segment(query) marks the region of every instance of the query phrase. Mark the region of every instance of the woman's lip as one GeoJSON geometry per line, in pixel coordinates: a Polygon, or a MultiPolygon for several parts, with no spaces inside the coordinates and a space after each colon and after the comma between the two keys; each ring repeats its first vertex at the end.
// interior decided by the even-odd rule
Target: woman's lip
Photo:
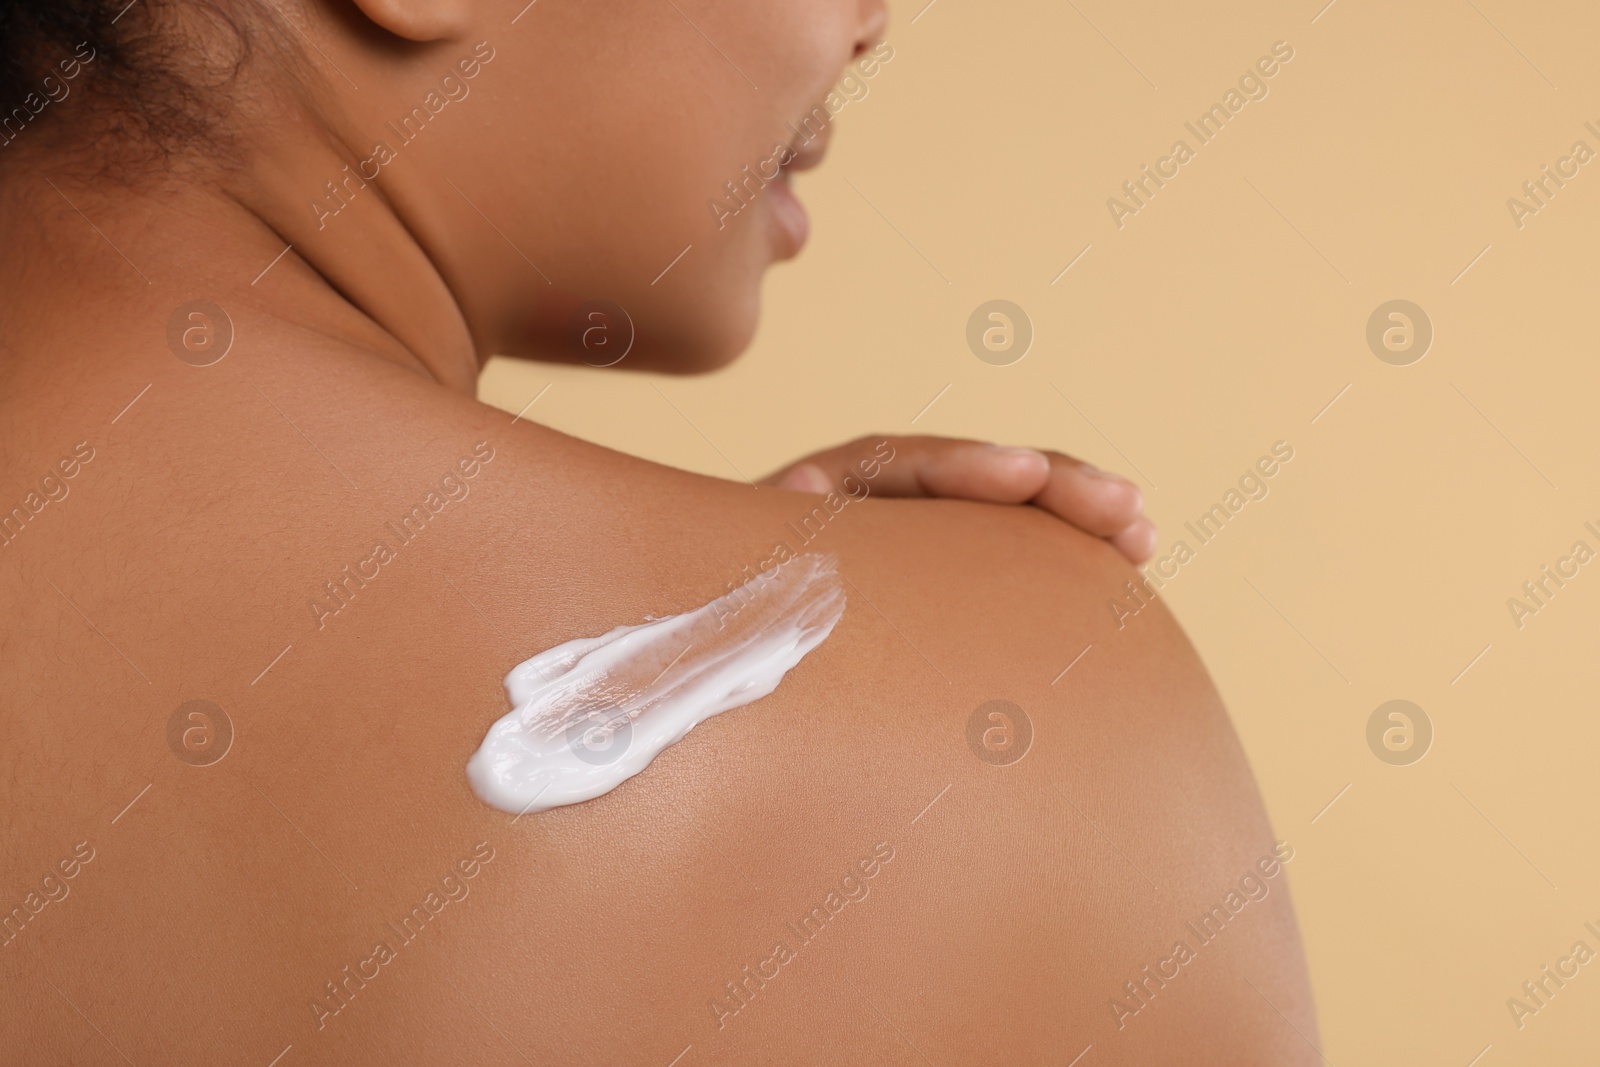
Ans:
{"type": "MultiPolygon", "coordinates": [[[[790,161],[784,165],[785,169],[794,170],[807,170],[818,166],[826,155],[832,134],[832,119],[819,130],[802,141],[788,145],[791,155],[790,161]]],[[[791,126],[792,131],[799,134],[802,128],[791,126]]]]}
{"type": "Polygon", "coordinates": [[[769,201],[774,222],[779,232],[780,258],[791,258],[799,253],[805,243],[809,233],[809,220],[805,210],[799,201],[785,178],[781,177],[772,183],[769,194],[769,201]]]}
{"type": "MultiPolygon", "coordinates": [[[[825,157],[833,128],[830,122],[801,143],[790,145],[788,161],[781,164],[779,176],[772,181],[769,199],[772,206],[770,210],[777,233],[778,257],[785,259],[794,257],[801,251],[809,235],[809,221],[806,211],[794,193],[789,181],[794,172],[809,170],[819,165],[825,157]]],[[[797,133],[801,133],[800,127],[790,127],[797,133]]]]}
{"type": "Polygon", "coordinates": [[[821,164],[826,154],[831,127],[823,134],[800,147],[791,147],[792,157],[783,167],[788,170],[797,171],[809,170],[821,164]]]}

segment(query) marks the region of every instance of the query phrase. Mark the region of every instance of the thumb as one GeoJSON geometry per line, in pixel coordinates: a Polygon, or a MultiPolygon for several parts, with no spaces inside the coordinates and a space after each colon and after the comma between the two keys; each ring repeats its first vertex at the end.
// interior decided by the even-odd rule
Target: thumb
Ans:
{"type": "Polygon", "coordinates": [[[813,462],[802,461],[764,480],[761,484],[787,490],[810,493],[827,493],[834,488],[832,481],[823,469],[813,462]]]}

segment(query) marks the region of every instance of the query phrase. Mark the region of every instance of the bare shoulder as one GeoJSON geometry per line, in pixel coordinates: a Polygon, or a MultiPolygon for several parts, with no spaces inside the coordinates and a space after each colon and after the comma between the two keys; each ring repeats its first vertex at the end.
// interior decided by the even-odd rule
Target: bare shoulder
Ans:
{"type": "Polygon", "coordinates": [[[1217,694],[1182,630],[1157,598],[1131,619],[1108,608],[1138,577],[1112,550],[1034,511],[952,503],[872,501],[847,505],[804,548],[837,551],[849,580],[850,606],[835,638],[754,721],[709,723],[707,734],[744,788],[707,794],[706,825],[739,829],[721,842],[729,856],[778,873],[782,884],[749,929],[716,932],[730,972],[706,999],[707,1039],[729,1042],[731,1064],[784,1031],[783,1005],[839,1001],[853,1040],[888,1058],[912,1043],[936,1062],[1062,1063],[1092,1043],[1101,1062],[1316,1063],[1311,999],[1284,872],[1294,843],[1273,838],[1248,767],[1217,694]],[[850,868],[875,848],[895,857],[865,879],[850,868]],[[751,810],[765,783],[774,800],[751,810]]]}
{"type": "Polygon", "coordinates": [[[155,507],[116,479],[159,456],[156,442],[116,452],[109,504],[85,494],[88,553],[32,558],[17,580],[41,592],[16,652],[6,771],[17,797],[6,831],[21,875],[7,886],[4,977],[28,1047],[42,1053],[82,1044],[82,1016],[133,1061],[202,1062],[221,1039],[265,1063],[289,1045],[298,1062],[670,1062],[688,1047],[696,1062],[1063,1062],[1092,1042],[1098,1062],[1147,1062],[1202,1042],[1223,1063],[1288,1063],[1309,1058],[1310,1004],[1282,868],[1290,853],[1273,840],[1227,718],[1188,643],[1159,602],[1120,628],[1104,603],[1133,575],[1104,547],[1033,511],[941,503],[826,500],[717,482],[608,453],[463,402],[439,414],[399,386],[378,429],[341,420],[337,399],[277,396],[290,432],[314,443],[296,467],[251,436],[215,433],[155,507]],[[516,662],[565,640],[700,606],[780,557],[810,551],[836,558],[849,601],[838,627],[769,697],[709,719],[619,788],[590,802],[521,818],[483,806],[467,787],[464,764],[507,703],[500,681],[516,662]],[[251,465],[271,473],[253,493],[219,492],[225,470],[251,465]],[[133,980],[129,960],[165,976],[161,988],[133,980]]]}

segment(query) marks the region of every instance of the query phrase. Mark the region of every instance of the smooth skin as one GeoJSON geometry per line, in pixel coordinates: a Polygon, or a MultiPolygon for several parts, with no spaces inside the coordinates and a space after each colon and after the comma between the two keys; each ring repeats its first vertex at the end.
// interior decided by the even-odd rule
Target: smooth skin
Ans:
{"type": "MultiPolygon", "coordinates": [[[[638,365],[691,373],[732,359],[750,338],[763,268],[796,250],[769,199],[719,234],[704,215],[707,192],[757,158],[885,33],[885,11],[865,0],[598,3],[362,0],[281,5],[311,48],[304,67],[255,59],[238,77],[218,140],[151,169],[98,173],[88,135],[109,136],[82,93],[1,153],[0,506],[45,498],[0,544],[0,783],[0,1043],[17,1062],[339,1064],[1064,1064],[1092,1045],[1081,1063],[1308,1064],[1319,1061],[1310,989],[1281,867],[1170,980],[1145,977],[1278,848],[1247,766],[1205,670],[1159,600],[1119,626],[1104,606],[1136,577],[1138,490],[1062,456],[999,452],[982,443],[873,438],[815,455],[754,490],[616,454],[478,404],[472,389],[489,354],[565,359],[568,310],[597,297],[626,306],[639,328],[638,365]],[[484,807],[467,788],[463,764],[506,705],[500,679],[520,659],[565,640],[701,605],[771,558],[778,543],[837,556],[850,602],[837,630],[768,698],[709,720],[610,795],[522,818],[484,807]],[[311,198],[482,41],[495,50],[470,86],[321,228],[311,198]],[[174,310],[198,298],[225,308],[234,337],[225,359],[201,368],[176,357],[167,337],[174,310]],[[882,446],[895,457],[806,545],[791,530],[882,446]],[[1008,766],[981,739],[993,727],[1032,738],[1008,766]],[[193,699],[220,706],[233,735],[214,763],[224,724],[181,711],[193,699]],[[389,528],[420,502],[430,518],[407,540],[389,528]],[[1006,722],[972,717],[997,698],[1023,709],[1006,722]],[[790,930],[816,906],[828,916],[806,942],[790,930]],[[752,92],[701,34],[760,78],[752,92]],[[656,287],[650,280],[689,241],[696,248],[656,287]]],[[[184,23],[194,57],[227,53],[203,23],[184,23]]]]}

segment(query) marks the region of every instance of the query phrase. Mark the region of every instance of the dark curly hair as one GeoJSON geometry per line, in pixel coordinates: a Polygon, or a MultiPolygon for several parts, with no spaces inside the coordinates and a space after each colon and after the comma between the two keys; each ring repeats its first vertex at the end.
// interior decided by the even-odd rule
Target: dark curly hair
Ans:
{"type": "Polygon", "coordinates": [[[231,103],[227,89],[249,58],[256,35],[264,29],[272,45],[293,44],[265,0],[0,0],[0,163],[7,148],[27,131],[29,141],[40,140],[46,130],[58,142],[75,139],[91,144],[101,160],[109,160],[113,147],[118,164],[130,163],[128,148],[138,147],[148,158],[166,159],[187,144],[207,135],[231,103]],[[88,99],[65,106],[67,98],[81,93],[88,99]],[[196,48],[196,33],[203,34],[205,48],[196,48]]]}

